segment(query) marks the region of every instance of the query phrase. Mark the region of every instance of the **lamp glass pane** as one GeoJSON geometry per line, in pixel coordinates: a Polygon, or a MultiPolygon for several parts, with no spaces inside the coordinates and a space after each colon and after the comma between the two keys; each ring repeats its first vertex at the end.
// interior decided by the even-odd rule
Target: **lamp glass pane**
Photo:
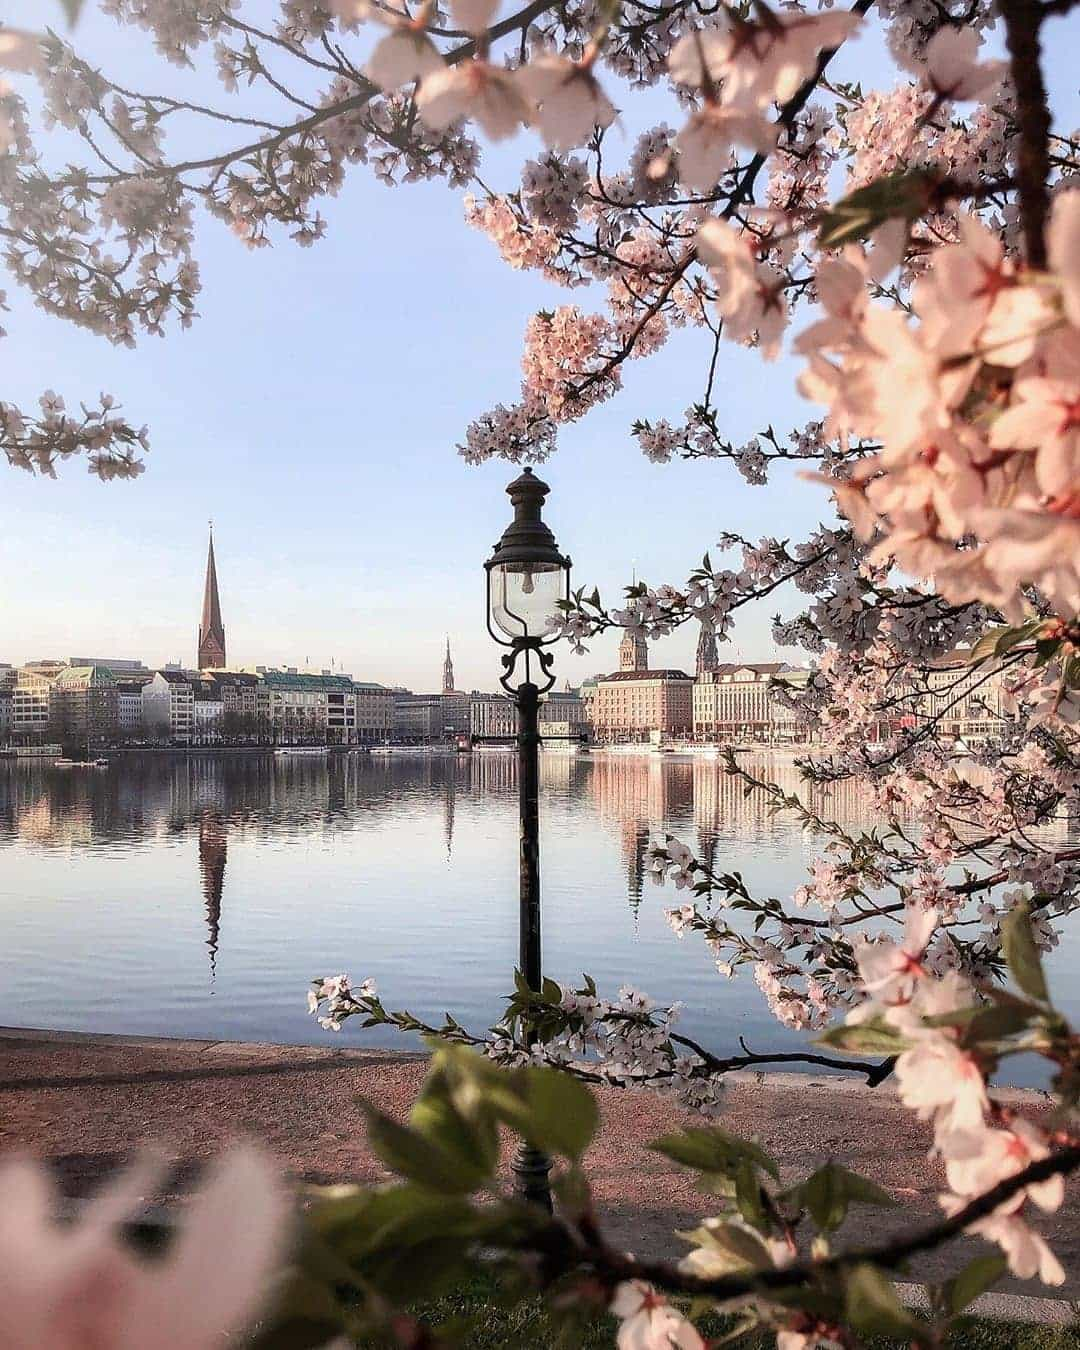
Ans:
{"type": "Polygon", "coordinates": [[[565,597],[565,569],[554,563],[545,563],[535,566],[514,563],[498,564],[491,569],[491,615],[493,623],[510,638],[536,638],[544,636],[548,630],[548,620],[559,613],[557,602],[565,597]]]}

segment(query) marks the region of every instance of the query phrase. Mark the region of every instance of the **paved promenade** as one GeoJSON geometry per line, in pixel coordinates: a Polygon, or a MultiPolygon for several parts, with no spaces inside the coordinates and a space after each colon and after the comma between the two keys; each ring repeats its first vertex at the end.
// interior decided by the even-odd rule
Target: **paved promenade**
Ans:
{"type": "MultiPolygon", "coordinates": [[[[202,1161],[236,1137],[251,1136],[275,1153],[291,1176],[308,1182],[375,1181],[388,1175],[367,1148],[355,1096],[363,1093],[389,1112],[404,1115],[425,1074],[422,1056],[349,1048],[319,1048],[199,1041],[156,1040],[0,1029],[0,1155],[27,1150],[50,1160],[70,1196],[85,1194],[136,1147],[154,1139],[179,1164],[173,1190],[156,1198],[169,1201],[181,1194],[202,1161]]],[[[899,1229],[937,1216],[934,1196],[941,1183],[940,1165],[927,1159],[928,1133],[898,1102],[888,1086],[867,1090],[855,1078],[744,1074],[732,1076],[721,1123],[736,1133],[755,1136],[779,1160],[785,1181],[833,1158],[880,1183],[898,1197],[903,1207],[884,1220],[899,1229]]],[[[695,1193],[689,1175],[643,1145],[690,1118],[652,1093],[600,1090],[602,1128],[585,1161],[606,1223],[622,1245],[643,1255],[674,1255],[684,1249],[671,1232],[709,1211],[709,1199],[695,1193]]],[[[1057,1297],[1080,1299],[1080,1200],[1073,1185],[1071,1202],[1057,1215],[1037,1219],[1072,1278],[1057,1297]]],[[[960,1258],[937,1254],[916,1273],[943,1269],[960,1258]]],[[[870,1233],[863,1216],[844,1230],[852,1241],[870,1233]]],[[[1013,1281],[1011,1291],[1039,1295],[1048,1292],[1036,1284],[1013,1281]]]]}

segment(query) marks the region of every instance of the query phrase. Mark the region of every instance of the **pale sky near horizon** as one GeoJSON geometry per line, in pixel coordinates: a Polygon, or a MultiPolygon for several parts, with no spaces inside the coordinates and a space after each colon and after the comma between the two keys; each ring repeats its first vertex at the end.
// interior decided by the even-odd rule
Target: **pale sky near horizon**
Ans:
{"type": "MultiPolygon", "coordinates": [[[[321,204],[329,236],[309,250],[278,238],[273,248],[250,252],[218,222],[200,218],[195,245],[204,283],[193,328],[125,350],[43,314],[9,281],[2,397],[26,406],[51,386],[74,406],[106,389],[153,435],[146,473],[132,483],[101,484],[73,461],[54,482],[2,468],[0,662],[76,654],[191,663],[201,599],[208,517],[213,517],[230,664],[338,665],[363,680],[437,688],[446,634],[452,641],[459,687],[491,687],[499,660],[484,627],[482,563],[509,516],[504,486],[519,470],[501,460],[469,469],[454,451],[474,415],[518,396],[521,340],[533,310],[568,302],[599,309],[601,293],[567,292],[504,266],[489,239],[464,224],[460,196],[440,182],[385,189],[364,166],[350,166],[342,194],[321,204]]],[[[679,333],[661,355],[626,366],[622,395],[560,432],[560,451],[537,471],[553,487],[546,516],[575,564],[575,579],[616,602],[633,569],[651,584],[681,581],[722,530],[795,537],[831,512],[820,488],[781,472],[767,489],[749,487],[727,462],[651,466],[628,431],[635,417],[678,419],[703,389],[709,334],[679,333]]],[[[769,422],[784,433],[818,413],[793,388],[794,361],[767,367],[757,355],[725,344],[717,387],[727,436],[742,441],[769,422]]],[[[81,54],[138,87],[188,91],[228,107],[228,97],[208,72],[186,77],[163,64],[145,34],[102,17],[91,0],[71,37],[81,54]]],[[[724,656],[771,656],[771,601],[741,622],[724,656]]],[[[485,147],[485,180],[514,187],[516,167],[540,147],[530,132],[494,153],[485,147]]],[[[613,667],[617,638],[608,635],[583,658],[558,650],[559,682],[613,667]]],[[[64,26],[59,3],[6,0],[0,11],[15,26],[64,26]]],[[[698,633],[689,629],[653,647],[653,664],[689,665],[698,633]]],[[[887,77],[880,52],[865,47],[840,74],[872,84],[887,77]]],[[[1068,83],[1068,44],[1051,48],[1054,83],[1068,83]]]]}

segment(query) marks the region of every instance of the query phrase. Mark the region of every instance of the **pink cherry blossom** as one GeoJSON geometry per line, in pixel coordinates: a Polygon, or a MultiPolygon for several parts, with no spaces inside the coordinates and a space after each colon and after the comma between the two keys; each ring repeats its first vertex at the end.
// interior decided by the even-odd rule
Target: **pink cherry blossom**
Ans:
{"type": "Polygon", "coordinates": [[[733,165],[733,147],[742,146],[767,154],[776,144],[777,129],[757,112],[732,105],[706,101],[700,109],[693,113],[676,137],[675,144],[679,154],[678,169],[680,180],[690,188],[702,192],[712,191],[722,177],[733,165]]]}
{"type": "Polygon", "coordinates": [[[612,1314],[621,1321],[616,1340],[618,1350],[704,1350],[704,1342],[692,1324],[649,1284],[636,1279],[621,1283],[616,1289],[610,1306],[612,1314]]]}
{"type": "Polygon", "coordinates": [[[1050,222],[1047,229],[1047,248],[1050,268],[1060,286],[1066,317],[1075,328],[1080,328],[1080,190],[1072,189],[1058,194],[1053,203],[1050,222]]]}
{"type": "Polygon", "coordinates": [[[922,976],[921,960],[939,919],[936,909],[909,907],[905,918],[903,938],[899,944],[888,938],[862,942],[856,947],[855,954],[862,983],[867,992],[880,1002],[903,1002],[909,1000],[916,980],[922,976]]]}
{"type": "Polygon", "coordinates": [[[56,1198],[44,1173],[27,1161],[9,1161],[0,1171],[0,1339],[7,1350],[84,1350],[91,1345],[107,1350],[140,1350],[150,1335],[160,1350],[213,1350],[225,1336],[247,1329],[267,1294],[270,1279],[285,1254],[288,1203],[273,1166],[251,1150],[238,1149],[223,1159],[186,1209],[178,1237],[163,1257],[153,1260],[137,1257],[114,1231],[143,1193],[153,1187],[157,1167],[138,1167],[97,1197],[82,1220],[65,1228],[55,1222],[56,1198]]]}
{"type": "Polygon", "coordinates": [[[423,77],[417,97],[417,107],[422,119],[435,130],[443,131],[460,118],[474,119],[492,140],[506,139],[529,120],[529,110],[510,72],[479,58],[474,58],[456,65],[437,70],[423,77]]]}
{"type": "Polygon", "coordinates": [[[374,48],[365,68],[365,74],[382,90],[390,92],[406,84],[425,77],[443,68],[444,63],[434,45],[423,30],[410,24],[403,24],[382,37],[374,48]]]}
{"type": "Polygon", "coordinates": [[[455,24],[461,29],[471,34],[478,35],[486,31],[499,7],[499,0],[450,0],[450,11],[455,24]]]}
{"type": "MultiPolygon", "coordinates": [[[[989,1190],[999,1182],[1024,1170],[1032,1163],[1049,1156],[1051,1150],[1042,1131],[1022,1117],[1014,1117],[1005,1128],[958,1131],[945,1140],[946,1169],[949,1186],[956,1194],[973,1197],[989,1190]]],[[[1057,1210],[1063,1204],[1065,1189],[1063,1176],[1057,1175],[1027,1187],[1011,1204],[1018,1208],[1026,1194],[1043,1210],[1049,1212],[1057,1210]]]]}
{"type": "Polygon", "coordinates": [[[537,56],[517,71],[517,82],[533,111],[531,119],[547,145],[556,150],[567,150],[586,142],[595,127],[608,127],[615,118],[615,109],[597,81],[589,66],[554,54],[537,56]]]}
{"type": "Polygon", "coordinates": [[[1006,62],[994,60],[979,63],[977,59],[981,41],[976,29],[943,26],[927,44],[921,60],[910,63],[910,68],[920,75],[924,83],[938,98],[964,101],[987,98],[998,87],[1007,69],[1006,62]]]}
{"type": "Polygon", "coordinates": [[[1029,449],[1035,451],[1035,472],[1039,485],[1046,494],[1054,496],[1073,490],[1080,481],[1080,330],[1071,329],[1053,335],[1046,346],[1042,363],[1043,373],[1022,375],[1014,384],[1010,406],[995,422],[990,433],[990,445],[999,449],[1029,449]]]}

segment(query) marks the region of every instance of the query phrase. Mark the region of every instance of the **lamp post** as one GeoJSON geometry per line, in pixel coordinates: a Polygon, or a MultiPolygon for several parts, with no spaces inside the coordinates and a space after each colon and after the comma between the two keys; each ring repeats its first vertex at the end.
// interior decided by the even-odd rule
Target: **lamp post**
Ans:
{"type": "MultiPolygon", "coordinates": [[[[555,640],[548,630],[548,620],[558,613],[558,601],[569,598],[571,560],[559,552],[554,536],[540,516],[549,488],[528,468],[506,488],[515,513],[485,566],[487,581],[487,626],[494,640],[509,650],[503,654],[501,684],[512,695],[517,711],[517,732],[520,826],[519,968],[530,989],[539,993],[542,982],[538,802],[539,778],[539,704],[541,695],[554,686],[553,653],[544,649],[555,640]]],[[[519,1194],[551,1210],[550,1159],[538,1149],[522,1143],[512,1164],[519,1194]]]]}

